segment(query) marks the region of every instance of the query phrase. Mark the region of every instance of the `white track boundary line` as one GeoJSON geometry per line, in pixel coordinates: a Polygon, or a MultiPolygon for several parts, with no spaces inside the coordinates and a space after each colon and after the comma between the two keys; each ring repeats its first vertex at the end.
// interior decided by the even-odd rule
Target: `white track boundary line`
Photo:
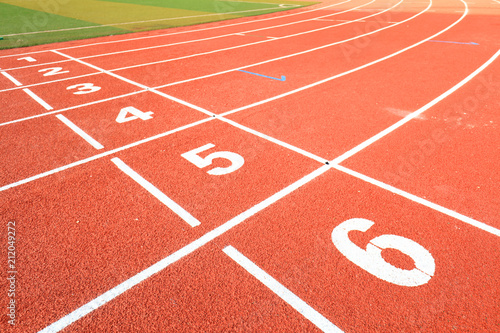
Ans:
{"type": "Polygon", "coordinates": [[[104,148],[104,146],[81,129],[67,118],[64,116],[60,114],[56,115],[56,119],[57,118],[77,134],[81,137],[88,143],[94,147],[95,149],[99,150],[104,148]]]}
{"type": "Polygon", "coordinates": [[[209,117],[181,127],[161,133],[151,137],[141,140],[132,143],[118,148],[113,149],[103,153],[99,154],[50,170],[21,180],[10,184],[5,185],[0,187],[0,192],[23,185],[42,178],[88,163],[101,158],[141,145],[145,143],[153,141],[170,135],[215,119],[214,117],[209,117]]]}
{"type": "Polygon", "coordinates": [[[499,237],[500,237],[500,230],[482,222],[476,220],[432,202],[392,186],[355,171],[339,165],[332,165],[332,168],[350,175],[390,192],[396,194],[409,200],[415,202],[439,212],[469,225],[477,228],[499,237]]]}
{"type": "MultiPolygon", "coordinates": [[[[392,58],[418,46],[439,35],[447,31],[456,25],[463,20],[466,16],[468,12],[468,8],[466,3],[462,0],[461,0],[466,7],[464,12],[462,16],[456,21],[446,28],[435,34],[421,41],[414,44],[389,55],[366,64],[347,71],[316,82],[279,95],[257,102],[222,113],[221,116],[225,116],[231,114],[276,100],[311,88],[344,76],[369,67],[384,61],[392,58]]],[[[397,24],[404,23],[404,21],[402,21],[397,24]]],[[[155,89],[162,88],[160,87],[155,87],[155,89]]],[[[420,13],[416,15],[420,15],[420,13]]]]}
{"type": "Polygon", "coordinates": [[[323,166],[283,189],[265,200],[254,206],[218,227],[208,232],[201,237],[168,256],[155,264],[147,268],[77,309],[40,331],[38,333],[53,333],[58,332],[68,326],[112,300],[125,292],[135,286],[174,263],[194,252],[200,248],[264,209],[316,178],[330,169],[328,166],[323,166]]]}
{"type": "Polygon", "coordinates": [[[228,246],[221,250],[251,275],[268,288],[279,297],[307,319],[322,331],[327,332],[337,333],[344,332],[327,319],[308,304],[297,296],[262,269],[242,254],[232,246],[228,246]]]}
{"type": "Polygon", "coordinates": [[[123,172],[131,178],[162,203],[166,206],[171,210],[192,227],[195,227],[201,224],[199,220],[194,217],[188,212],[178,204],[162,192],[156,187],[132,169],[120,159],[117,157],[111,159],[112,162],[123,172]]]}
{"type": "MultiPolygon", "coordinates": [[[[432,2],[431,0],[427,8],[413,16],[407,19],[374,31],[360,35],[347,39],[324,45],[303,51],[275,58],[235,68],[193,78],[170,83],[154,87],[156,89],[158,89],[185,83],[208,78],[233,72],[243,69],[245,69],[281,60],[286,59],[320,50],[344,43],[345,43],[389,29],[412,20],[426,12],[432,6],[432,2]]],[[[405,51],[419,45],[424,42],[421,42],[397,52],[373,62],[361,66],[354,70],[352,70],[339,74],[332,78],[328,78],[309,85],[312,86],[320,84],[341,76],[369,66],[378,62],[382,61],[405,51]]],[[[136,67],[134,66],[125,67],[112,70],[115,71],[136,67]]],[[[151,63],[148,65],[168,62],[172,60],[167,60],[165,61],[151,63]]],[[[451,28],[453,26],[449,26],[448,28],[438,33],[438,35],[451,28]]],[[[351,23],[345,22],[334,26],[338,26],[351,23]]],[[[372,16],[379,15],[383,12],[377,12],[376,14],[372,14],[372,16]]],[[[293,91],[286,94],[295,93],[293,91]]],[[[402,2],[404,0],[401,0],[398,4],[402,2]]],[[[390,7],[387,11],[394,7],[390,7]]]]}
{"type": "MultiPolygon", "coordinates": [[[[111,52],[76,58],[81,60],[108,56],[112,55],[129,53],[180,45],[191,43],[200,42],[237,35],[242,35],[258,31],[273,29],[279,27],[287,26],[315,20],[316,19],[307,19],[273,26],[233,33],[204,38],[185,41],[168,44],[163,44],[147,47],[131,49],[121,51],[111,52]]],[[[346,23],[310,30],[306,30],[305,32],[281,37],[269,37],[273,40],[266,40],[249,43],[200,53],[187,56],[163,60],[161,62],[177,61],[183,59],[215,53],[258,44],[274,40],[298,36],[304,34],[311,33],[340,26],[349,23],[351,23],[380,14],[376,13],[353,21],[345,21],[346,23]]],[[[10,71],[19,69],[23,69],[64,63],[70,60],[60,60],[56,61],[36,64],[3,69],[6,71],[10,71]]],[[[371,0],[370,2],[353,8],[332,14],[323,15],[318,17],[328,17],[338,15],[355,10],[359,8],[364,7],[372,3],[377,0],[371,0]]],[[[152,64],[150,63],[146,63],[144,64],[132,65],[138,67],[152,64]]],[[[111,71],[119,70],[124,68],[111,69],[111,71]]]]}
{"type": "MultiPolygon", "coordinates": [[[[198,15],[179,17],[139,21],[117,23],[97,25],[93,26],[79,27],[63,29],[47,30],[41,31],[30,32],[2,35],[6,37],[47,33],[79,30],[90,29],[94,29],[106,27],[111,27],[134,24],[154,22],[167,21],[173,21],[177,20],[201,17],[220,16],[238,14],[242,13],[257,12],[268,11],[280,9],[284,7],[277,6],[279,7],[274,7],[257,9],[242,11],[229,12],[198,15]]],[[[295,5],[296,7],[300,7],[299,5],[295,5]]]]}
{"type": "MultiPolygon", "coordinates": [[[[97,75],[102,73],[99,72],[95,72],[93,73],[80,75],[67,78],[59,79],[50,81],[46,81],[38,83],[33,84],[23,85],[24,88],[28,88],[38,86],[42,86],[42,85],[54,83],[66,81],[73,79],[75,79],[92,76],[97,75]]],[[[22,89],[20,87],[20,86],[12,88],[8,88],[0,90],[0,93],[5,92],[22,89]]],[[[69,59],[68,62],[70,61],[69,59]]]]}
{"type": "Polygon", "coordinates": [[[188,102],[169,95],[165,93],[158,91],[147,86],[126,78],[117,74],[113,73],[109,71],[70,56],[56,50],[50,50],[53,52],[74,61],[99,71],[100,72],[116,78],[120,80],[136,86],[149,91],[156,94],[183,105],[195,110],[199,111],[205,114],[213,117],[215,114],[205,109],[188,102]]]}
{"type": "MultiPolygon", "coordinates": [[[[278,41],[303,35],[334,28],[345,25],[358,22],[360,20],[380,15],[400,5],[405,0],[399,0],[399,2],[387,9],[361,18],[350,21],[315,29],[280,37],[272,37],[272,39],[267,39],[245,44],[208,51],[188,55],[174,58],[127,66],[111,69],[111,72],[147,66],[166,63],[185,59],[208,55],[251,46],[278,41]]],[[[211,76],[219,75],[225,73],[262,64],[311,52],[335,45],[343,43],[369,35],[370,35],[397,25],[395,24],[371,32],[344,40],[324,45],[304,51],[264,61],[259,63],[248,65],[242,67],[213,74],[211,76]]],[[[182,82],[188,82],[190,81],[184,80],[182,82]]],[[[168,86],[166,85],[162,85],[161,87],[168,86]]],[[[204,78],[204,76],[199,78],[204,78]]]]}
{"type": "MultiPolygon", "coordinates": [[[[13,77],[8,73],[4,71],[1,71],[1,74],[13,83],[18,87],[23,86],[23,84],[18,81],[18,80],[13,77]]],[[[19,89],[17,88],[11,88],[14,89],[19,89]]]]}
{"type": "Polygon", "coordinates": [[[79,108],[98,104],[117,99],[128,97],[137,94],[143,93],[148,90],[141,90],[137,91],[104,99],[91,102],[57,110],[53,111],[22,118],[5,122],[4,123],[0,123],[0,127],[5,126],[12,124],[29,120],[47,116],[79,108]]]}
{"type": "MultiPolygon", "coordinates": [[[[262,19],[252,20],[230,24],[212,27],[204,28],[193,30],[183,31],[172,33],[161,34],[150,36],[146,36],[130,38],[126,39],[102,42],[92,43],[67,47],[59,48],[56,50],[64,50],[109,44],[117,43],[140,40],[148,39],[153,38],[159,38],[167,36],[190,33],[194,33],[202,31],[212,30],[253,23],[284,18],[297,15],[305,14],[316,11],[323,10],[327,8],[338,6],[345,3],[351,2],[353,0],[349,0],[334,4],[316,8],[296,13],[292,13],[287,15],[282,15],[275,17],[270,17],[262,19]]],[[[2,58],[20,56],[47,52],[47,50],[43,50],[41,51],[37,51],[15,54],[0,56],[0,60],[2,58]]]]}
{"type": "Polygon", "coordinates": [[[22,89],[22,90],[48,111],[53,110],[53,107],[51,106],[46,102],[29,89],[25,88],[26,89],[22,89]]]}
{"type": "Polygon", "coordinates": [[[486,68],[500,56],[500,50],[498,50],[491,58],[461,81],[451,88],[419,109],[410,114],[388,128],[374,136],[348,151],[331,161],[332,164],[339,164],[351,157],[359,152],[397,129],[413,119],[419,116],[424,112],[437,104],[452,94],[470,81],[486,68]]]}

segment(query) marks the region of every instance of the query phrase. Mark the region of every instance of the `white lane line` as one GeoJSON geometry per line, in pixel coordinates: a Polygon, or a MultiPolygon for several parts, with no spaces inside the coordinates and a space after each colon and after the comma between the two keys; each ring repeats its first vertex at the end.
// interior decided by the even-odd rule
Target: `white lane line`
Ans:
{"type": "MultiPolygon", "coordinates": [[[[311,12],[323,10],[331,7],[338,6],[345,3],[351,2],[353,0],[348,0],[342,2],[313,9],[301,12],[267,18],[254,20],[211,27],[172,33],[161,34],[150,36],[146,36],[130,38],[126,39],[103,42],[91,43],[86,44],[60,48],[57,50],[64,50],[89,47],[98,45],[119,43],[132,41],[143,40],[153,38],[157,38],[174,35],[190,33],[194,33],[202,31],[212,30],[247,24],[278,19],[284,18],[297,15],[306,14],[311,12]]],[[[0,56],[0,58],[13,57],[25,55],[42,53],[47,51],[38,51],[16,54],[12,55],[0,56]]]]}
{"type": "Polygon", "coordinates": [[[56,115],[56,117],[67,126],[86,141],[96,149],[99,150],[104,148],[104,146],[97,141],[72,122],[67,118],[64,116],[60,114],[56,115]]]}
{"type": "Polygon", "coordinates": [[[177,251],[118,285],[60,319],[39,332],[40,333],[53,333],[58,332],[122,294],[128,290],[174,263],[192,253],[218,237],[279,200],[331,169],[326,165],[309,174],[244,212],[218,227],[208,232],[201,237],[177,251]]]}
{"type": "Polygon", "coordinates": [[[215,119],[214,117],[209,117],[181,127],[132,143],[112,150],[107,151],[103,153],[92,156],[88,158],[71,163],[36,175],[26,178],[10,184],[5,185],[0,187],[0,192],[25,184],[29,183],[36,180],[61,172],[90,162],[116,153],[122,151],[138,146],[145,143],[150,142],[187,129],[215,119]]]}
{"type": "Polygon", "coordinates": [[[344,331],[341,330],[313,308],[280,283],[270,275],[242,254],[232,246],[228,246],[221,250],[254,277],[278,296],[322,331],[335,333],[344,331]]]}
{"type": "Polygon", "coordinates": [[[188,102],[156,90],[147,86],[126,78],[124,77],[101,68],[65,54],[56,50],[50,50],[53,52],[74,61],[84,65],[91,68],[98,70],[100,72],[116,78],[120,80],[144,89],[178,103],[203,113],[210,116],[215,116],[215,114],[205,109],[188,102]]]}
{"type": "MultiPolygon", "coordinates": [[[[439,35],[447,31],[456,25],[463,20],[466,16],[468,12],[468,8],[466,3],[462,0],[461,0],[466,7],[464,11],[462,16],[456,21],[446,28],[435,34],[423,40],[389,55],[353,69],[313,83],[279,95],[257,102],[253,103],[249,105],[237,108],[221,114],[221,116],[225,116],[234,113],[244,110],[276,100],[311,88],[333,80],[338,78],[355,72],[392,58],[418,46],[439,35]]],[[[394,25],[400,24],[406,21],[402,21],[394,25]]],[[[420,12],[417,16],[423,13],[424,12],[420,12]]],[[[156,90],[160,87],[155,87],[156,90]]],[[[232,72],[232,70],[226,72],[232,72]]],[[[204,77],[210,77],[208,75],[204,77]]],[[[392,25],[388,27],[395,26],[392,25]]],[[[218,73],[215,75],[219,75],[218,73]]]]}
{"type": "Polygon", "coordinates": [[[470,81],[486,68],[500,56],[500,50],[498,50],[491,58],[461,81],[451,88],[422,107],[414,112],[405,117],[396,123],[348,151],[331,161],[332,164],[339,164],[384,137],[415,118],[421,115],[421,114],[452,94],[470,81]]]}
{"type": "Polygon", "coordinates": [[[2,123],[0,123],[0,127],[5,126],[16,123],[33,119],[47,116],[63,112],[70,110],[81,108],[87,106],[103,103],[104,102],[122,98],[130,96],[137,94],[146,92],[148,90],[140,90],[142,91],[137,91],[113,97],[95,101],[66,108],[44,113],[22,118],[17,119],[9,121],[2,123]]]}
{"type": "MultiPolygon", "coordinates": [[[[210,40],[237,35],[245,36],[245,34],[262,30],[266,30],[310,21],[315,19],[308,19],[306,20],[298,21],[262,28],[245,31],[238,33],[232,33],[211,37],[166,44],[140,48],[131,49],[122,51],[111,52],[77,58],[81,60],[113,55],[154,49],[167,47],[210,40]]],[[[234,49],[258,44],[278,39],[293,37],[303,34],[315,32],[321,30],[333,28],[344,24],[340,24],[313,30],[306,30],[305,32],[281,37],[266,37],[272,40],[259,41],[251,43],[243,44],[231,47],[214,50],[182,57],[168,59],[160,61],[160,63],[182,60],[188,58],[226,51],[234,49]]],[[[70,61],[71,60],[60,60],[58,61],[50,62],[5,69],[6,71],[36,67],[44,66],[63,63],[70,61]]],[[[332,14],[324,15],[319,17],[328,17],[348,12],[358,8],[366,6],[374,2],[376,0],[371,0],[371,1],[363,5],[357,7],[332,14]]],[[[148,66],[153,63],[146,63],[142,64],[134,65],[134,67],[148,66]]],[[[120,70],[125,68],[112,69],[112,71],[120,70]]],[[[376,13],[367,17],[377,15],[380,13],[376,13]]],[[[344,22],[352,23],[346,20],[344,22]]],[[[71,79],[71,77],[65,79],[67,80],[71,79]]]]}
{"type": "MultiPolygon", "coordinates": [[[[205,75],[193,78],[170,83],[154,87],[156,89],[158,89],[185,83],[208,78],[234,72],[239,70],[253,67],[301,55],[313,52],[348,42],[386,30],[414,19],[428,11],[432,4],[432,0],[426,9],[407,19],[371,32],[360,35],[347,39],[324,45],[303,51],[263,61],[215,73],[205,75]]],[[[420,42],[410,47],[397,52],[392,55],[394,56],[420,44],[424,42],[420,42]]],[[[147,65],[149,64],[142,64],[143,65],[125,67],[112,70],[115,71],[147,65]]],[[[356,22],[356,20],[327,27],[329,28],[356,22]]],[[[358,67],[356,70],[370,66],[372,64],[377,63],[377,60],[366,65],[358,67]]],[[[149,63],[150,64],[166,63],[177,59],[168,60],[149,63]]],[[[400,4],[404,0],[400,0],[397,4],[390,8],[384,11],[388,11],[400,4]]],[[[353,70],[338,75],[340,76],[351,73],[353,70]]],[[[378,61],[379,62],[391,57],[391,56],[387,56],[378,61]]],[[[380,15],[383,12],[378,12],[376,13],[369,16],[380,15]]],[[[320,82],[326,82],[332,78],[319,81],[320,82]]],[[[357,19],[359,20],[369,17],[368,16],[357,19]]],[[[261,41],[256,43],[269,42],[267,41],[261,41]]],[[[316,83],[311,86],[317,85],[321,83],[316,83]]],[[[437,34],[440,34],[446,30],[444,30],[437,34]]],[[[451,26],[447,28],[448,30],[451,26]]],[[[281,37],[282,39],[286,37],[281,37]]]]}
{"type": "Polygon", "coordinates": [[[188,16],[149,20],[140,21],[126,22],[107,24],[97,25],[93,26],[79,27],[63,29],[48,30],[42,31],[38,31],[19,33],[2,35],[6,37],[47,33],[80,30],[89,29],[93,29],[107,27],[111,27],[127,25],[145,23],[164,21],[169,21],[185,19],[201,17],[219,16],[253,12],[271,11],[272,10],[280,9],[279,5],[278,7],[263,8],[250,10],[230,12],[208,14],[188,16]]]}
{"type": "Polygon", "coordinates": [[[277,139],[240,124],[234,121],[220,116],[216,116],[216,118],[233,126],[259,137],[283,147],[296,152],[311,159],[319,162],[325,164],[329,161],[325,159],[309,152],[297,147],[277,139]]]}
{"type": "Polygon", "coordinates": [[[494,2],[498,4],[500,4],[500,1],[496,0],[491,0],[494,2]]]}
{"type": "MultiPolygon", "coordinates": [[[[54,83],[70,80],[80,78],[102,74],[99,72],[94,72],[96,73],[85,74],[66,78],[49,81],[46,81],[39,83],[24,85],[23,86],[24,88],[28,88],[38,86],[54,83]]],[[[20,87],[16,87],[12,88],[2,89],[1,88],[0,93],[9,91],[18,90],[22,88],[20,87]]]]}
{"type": "Polygon", "coordinates": [[[439,205],[417,196],[372,178],[360,173],[339,165],[332,165],[332,168],[348,174],[354,177],[362,180],[376,186],[415,202],[449,216],[479,229],[500,237],[500,230],[486,224],[439,205]]]}
{"type": "MultiPolygon", "coordinates": [[[[280,37],[273,37],[273,39],[265,40],[229,47],[192,54],[184,56],[151,62],[128,66],[111,69],[112,72],[117,71],[148,66],[150,65],[161,64],[186,59],[233,50],[246,47],[295,37],[316,32],[334,28],[345,25],[357,22],[361,20],[379,15],[392,9],[401,4],[405,0],[401,0],[392,7],[361,18],[346,22],[305,31],[280,37]]],[[[222,74],[240,69],[254,66],[298,55],[315,51],[324,48],[339,44],[373,34],[391,27],[393,26],[389,26],[387,27],[348,39],[329,44],[323,45],[319,47],[311,49],[301,52],[249,65],[235,69],[228,70],[210,75],[192,79],[193,80],[222,74]]],[[[263,30],[268,30],[268,28],[264,29],[257,29],[248,32],[253,32],[263,30]]],[[[190,80],[185,80],[174,83],[177,84],[187,82],[190,80]]],[[[166,84],[160,87],[168,86],[166,84]]],[[[284,24],[287,25],[294,23],[284,24]]],[[[332,14],[326,15],[331,16],[332,14]]]]}
{"type": "Polygon", "coordinates": [[[119,158],[115,157],[110,160],[122,171],[140,185],[152,195],[165,205],[175,213],[182,219],[192,227],[195,227],[201,224],[199,220],[194,217],[188,212],[174,201],[167,196],[156,187],[132,169],[127,165],[119,158]]]}
{"type": "Polygon", "coordinates": [[[18,87],[23,86],[23,84],[21,83],[16,79],[9,74],[9,73],[2,71],[2,75],[12,82],[18,87]]]}
{"type": "Polygon", "coordinates": [[[53,110],[53,107],[51,106],[42,99],[29,89],[26,89],[26,88],[22,90],[26,93],[42,106],[48,111],[53,110]]]}

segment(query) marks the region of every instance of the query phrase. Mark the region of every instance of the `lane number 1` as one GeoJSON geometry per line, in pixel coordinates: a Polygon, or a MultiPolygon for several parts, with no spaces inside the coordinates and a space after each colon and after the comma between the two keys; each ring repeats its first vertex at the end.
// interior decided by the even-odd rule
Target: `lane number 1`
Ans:
{"type": "Polygon", "coordinates": [[[240,155],[231,152],[225,151],[215,152],[210,154],[204,158],[200,157],[198,154],[216,146],[210,143],[198,148],[197,148],[185,153],[181,154],[181,156],[199,168],[203,168],[212,164],[213,160],[217,158],[221,158],[229,160],[232,164],[228,167],[223,168],[221,167],[217,167],[207,171],[208,174],[213,175],[223,175],[231,173],[237,170],[243,166],[244,162],[244,158],[240,155]]]}
{"type": "Polygon", "coordinates": [[[397,285],[410,287],[419,286],[427,283],[433,277],[435,270],[435,262],[433,257],[429,251],[414,241],[404,237],[386,234],[373,238],[368,244],[365,249],[360,248],[349,239],[348,232],[354,230],[365,232],[375,223],[372,221],[360,218],[353,218],[342,223],[333,230],[331,235],[333,243],[340,252],[348,259],[355,264],[378,278],[397,285]],[[382,249],[397,249],[414,260],[415,268],[411,270],[407,270],[398,268],[385,261],[381,255],[382,249]]]}

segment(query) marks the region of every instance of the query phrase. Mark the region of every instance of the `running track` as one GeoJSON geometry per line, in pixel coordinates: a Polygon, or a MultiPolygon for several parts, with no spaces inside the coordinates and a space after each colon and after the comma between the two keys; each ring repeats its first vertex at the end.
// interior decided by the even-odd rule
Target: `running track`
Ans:
{"type": "Polygon", "coordinates": [[[0,215],[2,223],[1,316],[2,331],[23,332],[404,332],[492,332],[500,330],[500,203],[498,163],[500,159],[500,3],[495,0],[400,0],[344,0],[263,16],[176,29],[19,49],[0,52],[0,215]],[[9,303],[15,303],[15,325],[8,324],[9,303]]]}

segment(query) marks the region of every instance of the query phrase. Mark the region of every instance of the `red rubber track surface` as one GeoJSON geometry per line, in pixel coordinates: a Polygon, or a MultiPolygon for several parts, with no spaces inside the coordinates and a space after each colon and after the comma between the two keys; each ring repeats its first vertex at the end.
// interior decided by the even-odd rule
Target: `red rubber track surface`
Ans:
{"type": "Polygon", "coordinates": [[[440,0],[431,2],[353,0],[344,2],[324,1],[316,6],[256,17],[167,30],[41,46],[0,52],[0,219],[1,223],[0,314],[1,332],[301,332],[330,331],[363,332],[495,332],[500,326],[500,242],[498,174],[500,105],[500,5],[495,1],[440,0]],[[355,218],[374,223],[367,231],[353,230],[340,239],[352,249],[346,251],[333,235],[355,218]],[[397,279],[411,271],[426,275],[414,286],[403,285],[397,279]],[[376,246],[381,256],[369,259],[375,270],[361,260],[376,246]],[[378,236],[392,241],[386,250],[375,244],[378,236]]]}

